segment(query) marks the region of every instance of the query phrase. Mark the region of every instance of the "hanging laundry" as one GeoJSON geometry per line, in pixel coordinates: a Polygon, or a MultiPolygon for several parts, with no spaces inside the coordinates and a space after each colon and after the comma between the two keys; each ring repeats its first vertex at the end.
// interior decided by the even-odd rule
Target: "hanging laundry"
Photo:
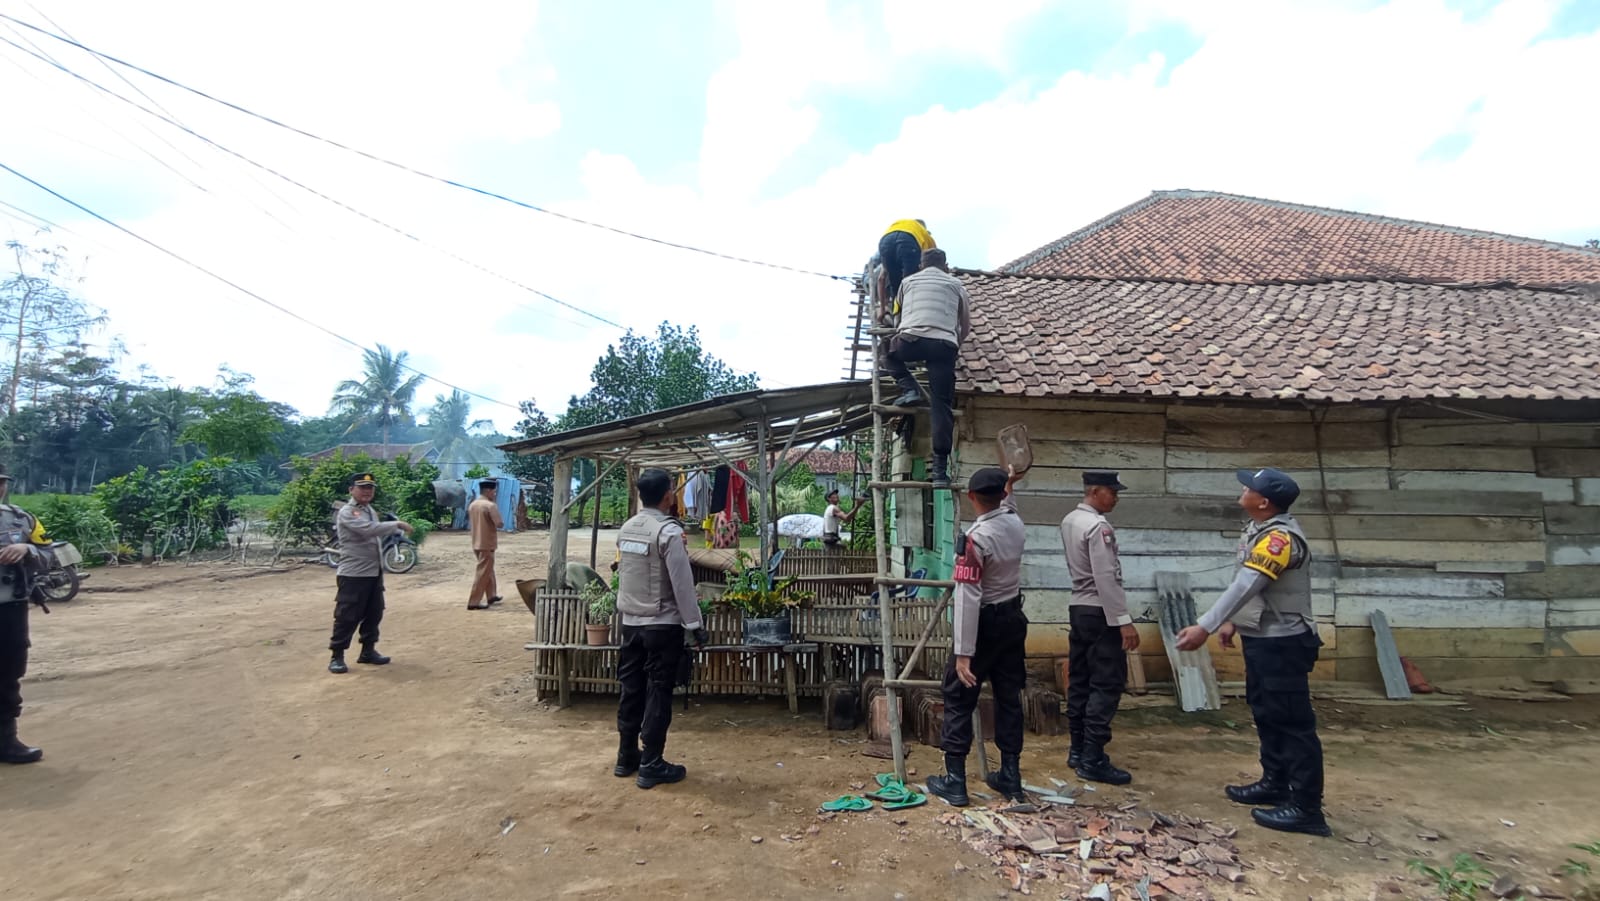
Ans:
{"type": "Polygon", "coordinates": [[[730,486],[730,468],[724,465],[716,468],[714,474],[711,500],[709,512],[713,514],[719,513],[727,509],[730,486]]]}
{"type": "Polygon", "coordinates": [[[733,477],[730,484],[728,506],[738,518],[742,522],[750,521],[749,510],[749,476],[747,467],[744,461],[738,461],[735,465],[741,474],[733,477]]]}
{"type": "Polygon", "coordinates": [[[697,471],[690,474],[681,492],[687,516],[691,520],[700,518],[703,514],[704,508],[699,499],[699,493],[701,484],[704,480],[701,473],[697,471]]]}
{"type": "Polygon", "coordinates": [[[725,510],[716,514],[712,542],[713,548],[739,548],[739,534],[740,520],[725,510]]]}

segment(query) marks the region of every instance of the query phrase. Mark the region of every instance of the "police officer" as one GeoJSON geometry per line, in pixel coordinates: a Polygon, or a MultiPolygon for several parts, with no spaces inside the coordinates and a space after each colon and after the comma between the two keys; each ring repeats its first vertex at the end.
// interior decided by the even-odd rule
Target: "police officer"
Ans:
{"type": "Polygon", "coordinates": [[[1234,580],[1197,625],[1184,628],[1177,638],[1181,650],[1198,649],[1213,632],[1230,648],[1235,632],[1242,636],[1246,673],[1246,694],[1257,728],[1263,776],[1254,784],[1226,787],[1227,798],[1241,804],[1271,807],[1252,811],[1253,820],[1265,828],[1323,836],[1331,835],[1323,813],[1323,756],[1309,690],[1309,674],[1317,660],[1321,642],[1314,625],[1311,596],[1311,556],[1303,529],[1287,511],[1301,492],[1294,480],[1278,469],[1240,470],[1237,476],[1243,487],[1239,503],[1250,518],[1238,548],[1239,569],[1234,580]]]}
{"type": "Polygon", "coordinates": [[[623,525],[617,537],[619,555],[617,609],[622,616],[621,643],[618,658],[618,676],[621,688],[618,712],[619,749],[614,774],[618,778],[636,775],[636,785],[643,789],[684,780],[687,768],[665,761],[663,754],[672,715],[671,698],[687,634],[702,648],[709,639],[701,618],[682,526],[663,510],[673,486],[671,476],[662,469],[648,468],[635,481],[642,510],[623,525]]]}
{"type": "Polygon", "coordinates": [[[995,742],[1001,752],[1001,768],[986,780],[990,788],[1014,800],[1023,800],[1019,758],[1023,743],[1023,713],[1020,696],[1026,680],[1025,651],[1028,621],[1021,608],[1020,569],[1026,535],[1011,492],[1018,476],[991,466],[974,472],[968,482],[968,498],[976,517],[957,550],[953,653],[947,663],[942,686],[945,707],[942,733],[945,773],[928,778],[928,790],[956,807],[968,805],[965,762],[973,740],[972,715],[977,706],[982,682],[987,679],[993,690],[995,710],[995,742]]]}
{"type": "Polygon", "coordinates": [[[1112,739],[1111,726],[1128,678],[1126,652],[1138,649],[1140,639],[1127,608],[1114,529],[1105,516],[1115,508],[1123,486],[1116,471],[1090,470],[1083,472],[1084,500],[1061,521],[1062,542],[1072,579],[1070,607],[1068,719],[1071,742],[1068,763],[1082,779],[1116,785],[1131,783],[1131,774],[1113,765],[1104,748],[1112,739]]]}
{"type": "Polygon", "coordinates": [[[26,671],[30,643],[28,620],[32,571],[37,553],[31,538],[40,527],[35,517],[20,508],[4,502],[11,485],[11,476],[0,466],[0,608],[0,762],[11,764],[33,763],[43,758],[43,750],[28,746],[19,740],[17,723],[22,707],[20,683],[26,671]]]}
{"type": "Polygon", "coordinates": [[[349,672],[343,656],[358,628],[362,649],[356,663],[385,666],[392,658],[378,653],[379,627],[385,610],[383,577],[380,563],[383,538],[399,531],[411,535],[413,527],[402,520],[383,521],[371,505],[375,495],[376,482],[371,472],[355,475],[351,489],[351,502],[344,505],[336,515],[336,529],[341,552],[337,572],[337,590],[330,648],[332,655],[328,668],[331,673],[341,674],[349,672]]]}

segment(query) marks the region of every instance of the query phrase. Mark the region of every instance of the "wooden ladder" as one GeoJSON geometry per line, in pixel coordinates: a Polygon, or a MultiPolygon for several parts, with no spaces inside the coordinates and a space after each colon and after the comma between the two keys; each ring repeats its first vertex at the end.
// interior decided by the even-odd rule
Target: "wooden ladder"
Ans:
{"type": "MultiPolygon", "coordinates": [[[[877,591],[886,710],[896,777],[903,784],[907,775],[899,701],[901,689],[941,687],[942,682],[909,678],[937,625],[952,602],[955,584],[952,580],[911,578],[894,575],[890,567],[890,545],[887,524],[887,502],[891,492],[898,489],[933,489],[930,481],[897,480],[892,477],[889,455],[891,421],[909,412],[885,404],[882,394],[884,382],[876,367],[881,339],[894,331],[876,326],[877,316],[870,318],[875,327],[862,328],[862,319],[871,305],[864,283],[857,287],[861,298],[857,321],[857,346],[863,330],[870,339],[863,348],[872,353],[863,371],[872,383],[873,442],[869,488],[872,492],[876,563],[874,583],[877,591]],[[896,677],[893,628],[896,598],[894,588],[924,587],[944,589],[942,599],[896,677]]],[[[961,531],[961,512],[959,494],[951,494],[953,536],[961,531]]],[[[975,736],[981,755],[985,755],[981,730],[975,736]]],[[[965,487],[953,482],[947,490],[957,492],[965,487]]],[[[976,726],[980,722],[975,710],[973,719],[976,726]]],[[[852,373],[858,362],[852,358],[852,373]]]]}

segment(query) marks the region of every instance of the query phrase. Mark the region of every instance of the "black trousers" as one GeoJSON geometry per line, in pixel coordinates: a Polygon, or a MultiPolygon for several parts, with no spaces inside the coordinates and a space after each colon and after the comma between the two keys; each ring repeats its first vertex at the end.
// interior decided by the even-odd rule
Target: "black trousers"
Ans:
{"type": "Polygon", "coordinates": [[[348,649],[358,629],[360,641],[363,645],[375,645],[379,639],[379,627],[385,611],[383,576],[366,577],[338,576],[333,629],[329,647],[336,652],[348,649]]]}
{"type": "Polygon", "coordinates": [[[992,686],[995,710],[995,743],[1002,753],[1020,754],[1023,744],[1023,711],[1020,694],[1026,682],[1025,649],[1028,623],[1020,599],[981,607],[978,633],[970,666],[978,684],[971,687],[963,685],[956,674],[954,654],[947,661],[942,687],[945,704],[941,745],[945,753],[964,756],[969,753],[973,739],[972,716],[977,707],[983,682],[987,680],[992,686]]]}
{"type": "Polygon", "coordinates": [[[952,449],[953,429],[953,398],[958,347],[953,343],[936,339],[908,337],[895,337],[888,354],[887,372],[904,388],[910,388],[916,384],[907,366],[908,362],[923,361],[926,365],[929,386],[932,450],[934,454],[948,457],[952,449]]]}
{"type": "Polygon", "coordinates": [[[618,731],[624,740],[637,739],[641,742],[644,760],[651,761],[663,753],[672,717],[672,692],[677,679],[679,662],[684,652],[684,631],[681,625],[654,626],[623,626],[618,661],[618,675],[621,691],[618,712],[618,731]]]}
{"type": "Polygon", "coordinates": [[[1288,782],[1293,800],[1302,806],[1320,808],[1323,795],[1323,756],[1309,690],[1309,674],[1318,658],[1321,641],[1314,629],[1300,635],[1280,638],[1242,638],[1246,671],[1246,697],[1252,711],[1260,745],[1260,760],[1265,776],[1288,782]]]}
{"type": "Polygon", "coordinates": [[[1069,677],[1067,716],[1073,743],[1083,742],[1092,747],[1101,747],[1112,741],[1112,721],[1117,712],[1127,679],[1127,657],[1122,647],[1120,628],[1108,623],[1102,608],[1081,605],[1069,607],[1069,677]]]}
{"type": "Polygon", "coordinates": [[[909,233],[900,231],[885,233],[880,240],[878,251],[880,260],[885,269],[888,297],[891,301],[898,294],[903,278],[916,272],[921,268],[921,248],[915,237],[909,233]]]}
{"type": "Polygon", "coordinates": [[[22,705],[20,683],[26,672],[30,643],[28,616],[28,601],[7,601],[0,604],[0,720],[14,720],[20,716],[22,705]]]}

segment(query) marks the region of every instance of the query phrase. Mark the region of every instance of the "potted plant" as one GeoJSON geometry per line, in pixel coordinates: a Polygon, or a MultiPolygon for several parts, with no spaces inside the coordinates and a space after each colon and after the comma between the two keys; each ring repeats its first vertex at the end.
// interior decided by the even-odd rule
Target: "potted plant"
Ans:
{"type": "Polygon", "coordinates": [[[797,577],[773,581],[764,568],[752,566],[748,555],[741,551],[737,556],[734,570],[728,580],[720,601],[742,613],[744,642],[748,646],[781,646],[792,641],[790,611],[801,607],[815,595],[791,588],[797,577]]]}
{"type": "Polygon", "coordinates": [[[616,612],[617,601],[615,584],[609,584],[603,580],[595,580],[586,584],[580,592],[580,597],[586,606],[588,621],[585,627],[587,644],[591,646],[605,646],[610,643],[612,620],[616,612]]]}

